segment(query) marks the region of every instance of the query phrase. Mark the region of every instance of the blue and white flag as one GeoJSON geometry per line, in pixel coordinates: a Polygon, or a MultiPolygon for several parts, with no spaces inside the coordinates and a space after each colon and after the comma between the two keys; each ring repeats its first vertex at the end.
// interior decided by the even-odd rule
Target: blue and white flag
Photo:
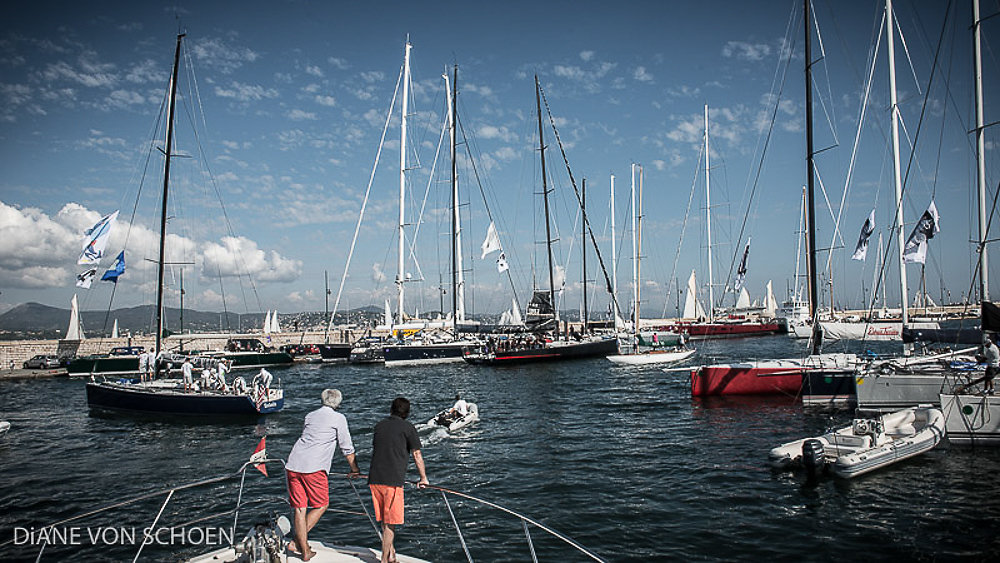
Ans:
{"type": "Polygon", "coordinates": [[[940,231],[939,222],[939,216],[933,200],[929,206],[915,226],[905,245],[903,253],[904,263],[925,263],[927,248],[927,241],[940,231]]]}
{"type": "Polygon", "coordinates": [[[92,227],[84,232],[88,237],[84,243],[82,252],[78,260],[78,265],[95,265],[99,264],[101,260],[110,235],[112,225],[118,217],[119,211],[115,212],[104,217],[92,227]]]}
{"type": "Polygon", "coordinates": [[[852,256],[852,260],[865,261],[868,247],[868,241],[875,228],[875,210],[873,209],[863,226],[860,235],[856,248],[852,256]]]}
{"type": "Polygon", "coordinates": [[[734,286],[737,293],[743,286],[747,271],[747,263],[750,243],[749,238],[740,264],[738,268],[734,286]]]}
{"type": "Polygon", "coordinates": [[[124,249],[117,257],[114,263],[102,276],[101,281],[110,281],[117,284],[118,277],[125,272],[125,266],[124,249]]]}

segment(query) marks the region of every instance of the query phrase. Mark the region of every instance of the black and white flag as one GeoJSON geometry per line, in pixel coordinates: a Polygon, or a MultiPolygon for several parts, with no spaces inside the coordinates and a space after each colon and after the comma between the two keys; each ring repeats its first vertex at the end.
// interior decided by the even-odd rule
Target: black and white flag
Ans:
{"type": "Polygon", "coordinates": [[[940,231],[939,222],[939,216],[933,200],[927,209],[916,224],[905,245],[903,253],[904,263],[925,263],[927,248],[927,241],[940,231]]]}
{"type": "Polygon", "coordinates": [[[856,248],[852,256],[852,260],[865,261],[868,247],[868,242],[875,229],[875,210],[873,209],[863,225],[856,248]]]}
{"type": "Polygon", "coordinates": [[[743,286],[747,271],[747,262],[750,245],[750,241],[748,239],[740,264],[738,268],[734,286],[737,293],[743,286]]]}

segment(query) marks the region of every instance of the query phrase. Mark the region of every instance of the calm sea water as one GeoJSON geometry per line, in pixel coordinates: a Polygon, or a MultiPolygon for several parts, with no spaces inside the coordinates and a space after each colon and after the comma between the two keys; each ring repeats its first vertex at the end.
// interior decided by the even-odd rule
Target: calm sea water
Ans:
{"type": "MultiPolygon", "coordinates": [[[[82,381],[60,379],[0,383],[0,418],[13,422],[11,433],[0,441],[0,543],[14,538],[15,528],[30,529],[150,491],[235,471],[265,434],[270,455],[285,458],[300,432],[304,415],[318,405],[321,389],[335,386],[345,393],[342,411],[349,421],[363,471],[367,469],[373,427],[387,412],[391,398],[403,394],[413,402],[412,422],[423,422],[450,403],[456,391],[480,406],[481,422],[452,436],[423,432],[423,450],[431,483],[464,491],[524,513],[568,535],[608,560],[997,560],[1000,556],[1000,450],[943,447],[895,466],[848,482],[828,478],[809,483],[802,475],[773,473],[765,462],[770,447],[847,422],[852,413],[807,411],[792,397],[692,400],[686,374],[612,366],[606,359],[503,369],[457,365],[420,368],[303,365],[273,371],[287,390],[285,411],[257,422],[199,423],[89,415],[82,381]]],[[[440,494],[407,489],[407,522],[396,542],[399,551],[439,562],[465,560],[440,494]]],[[[476,561],[523,561],[531,558],[518,520],[459,501],[452,504],[476,561]]],[[[76,547],[48,547],[42,560],[129,561],[136,549],[125,536],[117,546],[107,534],[94,545],[86,535],[102,526],[126,530],[150,525],[160,503],[146,502],[74,523],[84,536],[76,547]]],[[[312,533],[312,539],[377,547],[376,535],[365,517],[347,513],[359,510],[353,489],[339,478],[332,484],[332,508],[312,533]]],[[[173,526],[234,507],[236,482],[231,481],[179,494],[165,512],[160,525],[173,526]]],[[[700,344],[699,363],[707,359],[794,356],[804,349],[783,336],[700,344]]],[[[276,468],[269,480],[250,472],[243,522],[269,508],[279,509],[284,484],[276,468]]],[[[188,536],[189,545],[149,546],[142,559],[172,561],[208,550],[188,536]]],[[[584,558],[538,533],[531,534],[542,561],[576,561],[584,558]]],[[[34,560],[38,547],[8,545],[0,549],[1,560],[34,560]]],[[[220,517],[192,525],[228,528],[232,517],[220,517]]],[[[346,471],[346,463],[338,456],[334,470],[346,471]]],[[[362,481],[357,488],[368,502],[362,481]]]]}

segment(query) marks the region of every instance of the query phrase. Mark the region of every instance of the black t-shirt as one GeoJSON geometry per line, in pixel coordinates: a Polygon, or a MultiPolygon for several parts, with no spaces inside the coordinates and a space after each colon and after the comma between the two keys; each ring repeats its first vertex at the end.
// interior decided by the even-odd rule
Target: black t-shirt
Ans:
{"type": "Polygon", "coordinates": [[[368,479],[369,484],[377,484],[402,487],[404,483],[410,452],[421,449],[421,444],[415,428],[411,423],[395,415],[393,415],[377,423],[373,437],[373,450],[368,479]]]}

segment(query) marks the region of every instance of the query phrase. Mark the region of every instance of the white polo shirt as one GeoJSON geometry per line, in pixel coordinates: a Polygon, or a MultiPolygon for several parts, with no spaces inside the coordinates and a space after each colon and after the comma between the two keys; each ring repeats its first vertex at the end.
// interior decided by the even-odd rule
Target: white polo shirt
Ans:
{"type": "Polygon", "coordinates": [[[302,434],[293,447],[286,464],[286,469],[300,473],[312,473],[318,471],[330,472],[334,454],[338,445],[345,455],[354,454],[354,448],[345,416],[328,406],[323,406],[306,415],[302,434]]]}

